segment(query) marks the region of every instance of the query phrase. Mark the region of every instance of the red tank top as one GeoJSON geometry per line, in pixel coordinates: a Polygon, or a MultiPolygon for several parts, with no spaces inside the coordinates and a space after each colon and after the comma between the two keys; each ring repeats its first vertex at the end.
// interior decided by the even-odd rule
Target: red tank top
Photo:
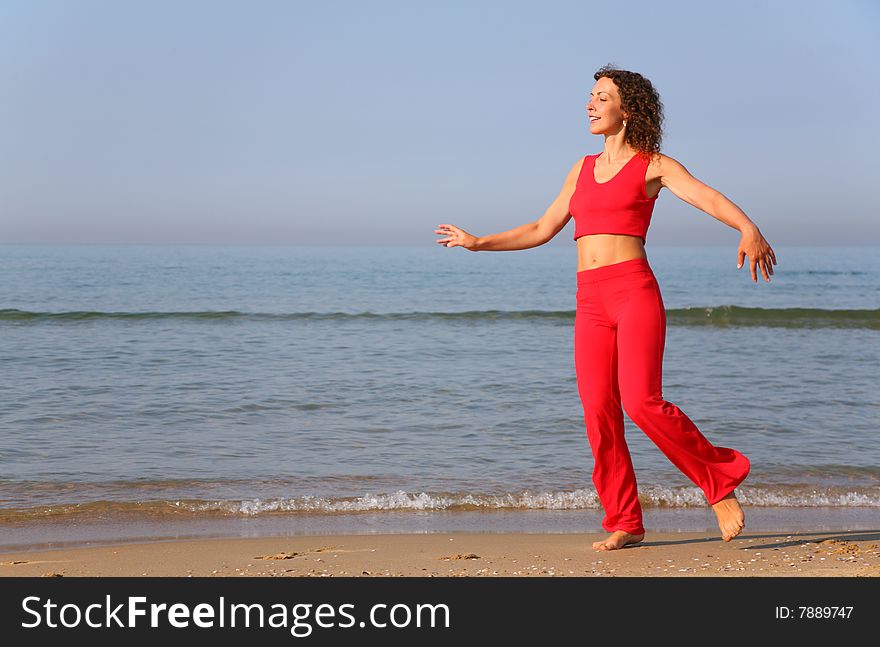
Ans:
{"type": "Polygon", "coordinates": [[[599,183],[595,181],[594,164],[600,154],[585,156],[577,181],[576,187],[569,204],[569,212],[574,217],[576,225],[574,235],[575,240],[581,236],[591,234],[624,234],[642,237],[644,244],[657,195],[648,199],[645,187],[645,176],[649,161],[637,154],[632,158],[607,182],[599,183]]]}

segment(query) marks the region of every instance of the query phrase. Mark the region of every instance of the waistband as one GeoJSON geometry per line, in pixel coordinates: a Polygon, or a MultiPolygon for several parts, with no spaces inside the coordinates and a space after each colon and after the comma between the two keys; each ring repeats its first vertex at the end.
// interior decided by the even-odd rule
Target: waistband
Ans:
{"type": "Polygon", "coordinates": [[[612,278],[626,274],[631,272],[647,270],[652,271],[646,258],[636,258],[590,269],[582,270],[577,272],[577,282],[579,285],[612,278]]]}

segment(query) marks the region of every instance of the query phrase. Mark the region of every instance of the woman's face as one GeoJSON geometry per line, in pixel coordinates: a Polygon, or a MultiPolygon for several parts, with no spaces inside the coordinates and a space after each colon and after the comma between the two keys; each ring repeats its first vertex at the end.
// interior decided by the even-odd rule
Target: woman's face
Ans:
{"type": "Polygon", "coordinates": [[[587,106],[590,129],[591,134],[613,134],[619,132],[623,127],[623,120],[626,118],[620,107],[621,103],[617,87],[610,78],[602,77],[595,84],[592,89],[587,106]]]}

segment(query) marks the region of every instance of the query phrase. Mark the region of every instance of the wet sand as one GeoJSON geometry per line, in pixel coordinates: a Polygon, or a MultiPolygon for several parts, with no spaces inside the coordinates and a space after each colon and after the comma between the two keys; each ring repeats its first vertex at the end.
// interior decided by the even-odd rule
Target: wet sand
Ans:
{"type": "Polygon", "coordinates": [[[43,550],[27,550],[0,553],[0,576],[217,576],[316,577],[339,576],[478,577],[505,576],[522,577],[697,576],[829,576],[880,577],[880,530],[824,530],[820,532],[745,532],[730,542],[723,542],[718,535],[704,532],[651,532],[643,542],[614,551],[594,552],[592,543],[606,537],[608,533],[486,533],[460,532],[417,534],[345,534],[161,541],[43,550]]]}

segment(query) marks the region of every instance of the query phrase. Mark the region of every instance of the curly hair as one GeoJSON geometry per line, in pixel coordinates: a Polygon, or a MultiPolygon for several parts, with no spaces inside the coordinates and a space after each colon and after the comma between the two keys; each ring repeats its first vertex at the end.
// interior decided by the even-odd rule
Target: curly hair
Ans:
{"type": "Polygon", "coordinates": [[[649,158],[654,154],[659,153],[662,138],[663,106],[659,94],[650,81],[639,73],[618,69],[614,65],[608,64],[599,69],[594,75],[595,80],[605,77],[610,78],[618,88],[621,99],[621,109],[628,114],[627,125],[625,131],[625,142],[637,150],[637,153],[649,158]]]}

